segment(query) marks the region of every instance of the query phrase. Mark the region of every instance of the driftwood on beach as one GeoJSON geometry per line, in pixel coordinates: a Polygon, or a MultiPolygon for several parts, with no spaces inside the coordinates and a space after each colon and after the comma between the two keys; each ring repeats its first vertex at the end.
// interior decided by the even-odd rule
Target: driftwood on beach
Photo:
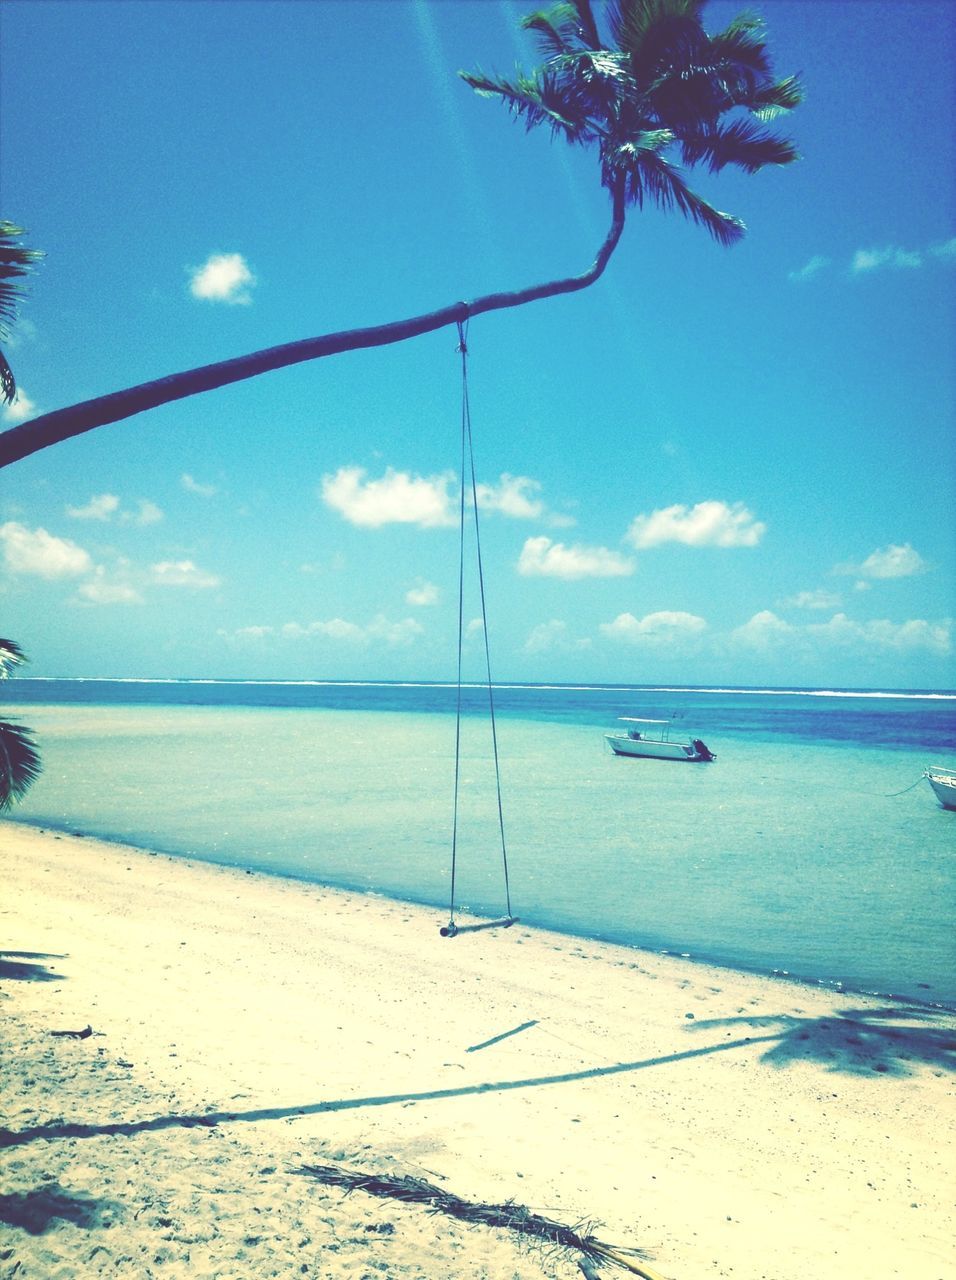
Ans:
{"type": "Polygon", "coordinates": [[[509,1230],[541,1240],[554,1246],[578,1251],[594,1262],[608,1262],[649,1280],[662,1280],[657,1272],[636,1261],[640,1250],[613,1248],[597,1239],[588,1229],[579,1230],[531,1212],[525,1207],[510,1201],[497,1204],[477,1203],[466,1201],[423,1180],[406,1175],[394,1177],[346,1169],[333,1165],[305,1165],[295,1171],[314,1178],[324,1185],[341,1188],[348,1192],[359,1190],[374,1196],[429,1206],[432,1210],[466,1221],[509,1230]]]}

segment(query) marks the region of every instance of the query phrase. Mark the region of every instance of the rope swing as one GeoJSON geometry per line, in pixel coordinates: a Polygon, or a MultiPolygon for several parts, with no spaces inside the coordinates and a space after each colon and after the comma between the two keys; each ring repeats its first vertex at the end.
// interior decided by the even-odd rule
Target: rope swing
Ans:
{"type": "Polygon", "coordinates": [[[459,570],[455,763],[449,923],[440,929],[441,936],[451,938],[463,933],[499,927],[509,927],[518,920],[512,914],[506,845],[504,827],[498,750],[480,539],[478,505],[467,375],[467,321],[457,322],[462,375],[461,450],[461,470],[459,534],[459,570]],[[463,622],[464,616],[465,510],[465,486],[466,460],[470,471],[476,552],[485,656],[486,678],[494,762],[506,908],[506,915],[502,918],[473,925],[458,926],[455,921],[461,746],[463,622]]]}

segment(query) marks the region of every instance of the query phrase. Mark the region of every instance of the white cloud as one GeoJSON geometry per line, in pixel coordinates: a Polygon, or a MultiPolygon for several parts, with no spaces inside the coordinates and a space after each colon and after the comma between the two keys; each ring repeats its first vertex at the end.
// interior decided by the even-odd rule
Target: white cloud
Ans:
{"type": "Polygon", "coordinates": [[[204,300],[231,304],[248,305],[251,301],[249,290],[257,282],[243,256],[238,253],[211,255],[203,266],[192,271],[190,282],[190,291],[194,297],[204,300]]]}
{"type": "MultiPolygon", "coordinates": [[[[911,270],[924,267],[933,257],[945,263],[956,262],[956,236],[946,241],[917,250],[909,250],[894,246],[859,249],[855,251],[850,263],[850,274],[859,276],[882,270],[911,270]]],[[[812,279],[830,265],[830,259],[815,254],[802,268],[789,272],[790,281],[801,282],[812,279]]]]}
{"type": "Polygon", "coordinates": [[[813,278],[830,265],[830,259],[820,255],[813,255],[803,267],[789,273],[789,280],[797,282],[802,282],[813,278]]]}
{"type": "Polygon", "coordinates": [[[817,610],[839,607],[842,598],[836,593],[826,591],[822,589],[801,591],[794,596],[781,601],[781,607],[817,610]]]}
{"type": "Polygon", "coordinates": [[[622,613],[611,622],[599,625],[601,633],[611,640],[632,644],[671,644],[701,635],[708,628],[704,618],[682,611],[659,611],[648,614],[639,619],[629,612],[622,613]]]}
{"type": "Polygon", "coordinates": [[[66,514],[74,519],[104,521],[109,521],[114,513],[119,509],[120,499],[115,495],[109,493],[91,497],[90,501],[84,506],[76,507],[66,506],[66,514]]]}
{"type": "Polygon", "coordinates": [[[952,651],[952,621],[948,619],[938,623],[931,623],[921,619],[912,619],[902,623],[895,623],[885,619],[872,620],[861,623],[850,620],[844,613],[837,613],[826,624],[811,624],[806,630],[809,638],[836,647],[905,652],[923,650],[945,657],[952,651]]]}
{"type": "Polygon", "coordinates": [[[759,542],[766,528],[741,502],[731,506],[721,501],[710,500],[698,503],[692,508],[679,504],[637,516],[628,530],[627,539],[638,549],[652,547],[669,541],[694,546],[717,546],[721,547],[754,546],[759,542]]]}
{"type": "Polygon", "coordinates": [[[855,252],[851,265],[851,271],[855,274],[861,274],[888,267],[894,269],[906,268],[910,269],[920,267],[923,262],[922,254],[915,251],[908,251],[893,246],[881,249],[860,249],[855,252]]]}
{"type": "Polygon", "coordinates": [[[752,616],[748,622],[737,628],[731,634],[731,640],[747,648],[759,651],[766,651],[791,638],[796,629],[769,610],[764,610],[752,616]]]}
{"type": "Polygon", "coordinates": [[[183,473],[181,477],[181,485],[187,491],[205,497],[213,497],[217,492],[217,487],[210,484],[205,484],[198,481],[191,475],[187,473],[183,473]]]}
{"type": "Polygon", "coordinates": [[[835,614],[825,623],[812,623],[797,627],[787,623],[770,611],[762,611],[731,633],[731,640],[753,651],[768,652],[784,643],[791,652],[815,655],[822,651],[837,649],[851,650],[860,654],[873,653],[925,651],[940,656],[948,656],[952,651],[952,619],[947,619],[934,623],[921,619],[912,619],[899,624],[882,618],[858,623],[842,612],[835,614]]]}
{"type": "Polygon", "coordinates": [[[118,580],[111,580],[103,566],[97,566],[93,577],[80,585],[77,591],[77,597],[80,602],[95,605],[126,604],[139,604],[143,602],[143,598],[139,592],[128,583],[118,580]]]}
{"type": "MultiPolygon", "coordinates": [[[[251,625],[246,627],[240,628],[233,633],[236,638],[257,640],[265,638],[274,634],[274,628],[270,626],[255,625],[251,625]]],[[[219,635],[226,635],[226,632],[220,630],[219,635]]]]}
{"type": "Polygon", "coordinates": [[[20,386],[17,390],[16,395],[12,403],[4,404],[2,408],[2,413],[4,421],[15,424],[28,420],[36,416],[37,406],[20,386]]]}
{"type": "Polygon", "coordinates": [[[569,652],[578,651],[591,647],[590,638],[573,638],[569,633],[567,623],[556,618],[533,628],[523,646],[524,651],[531,654],[549,652],[569,652]]]}
{"type": "Polygon", "coordinates": [[[7,568],[13,573],[35,575],[49,580],[81,576],[92,569],[92,561],[88,553],[72,541],[55,537],[42,528],[31,530],[16,522],[10,521],[0,526],[0,539],[7,568]]]}
{"type": "Polygon", "coordinates": [[[527,538],[517,564],[519,574],[526,576],[546,576],[572,580],[587,578],[629,576],[635,570],[633,561],[612,550],[602,547],[569,546],[554,542],[546,536],[527,538]]]}
{"type": "Polygon", "coordinates": [[[208,589],[218,587],[221,581],[219,577],[198,568],[192,560],[158,562],[151,567],[152,582],[161,586],[184,587],[196,589],[208,589]]]}
{"type": "Polygon", "coordinates": [[[836,566],[833,571],[837,574],[858,575],[865,579],[889,579],[913,576],[925,572],[929,566],[910,544],[893,544],[875,551],[860,564],[848,563],[836,566]]]}
{"type": "Polygon", "coordinates": [[[526,519],[541,518],[545,510],[545,504],[537,495],[541,489],[541,483],[531,478],[503,473],[497,486],[483,483],[476,486],[479,507],[483,510],[495,511],[513,518],[526,519]]]}
{"type": "Polygon", "coordinates": [[[156,504],[147,499],[139,499],[138,511],[120,510],[120,498],[112,494],[94,495],[85,506],[75,507],[66,506],[66,514],[75,519],[110,522],[115,514],[122,523],[144,526],[156,523],[163,519],[163,512],[156,504]]]}
{"type": "Polygon", "coordinates": [[[406,593],[406,602],[411,605],[421,607],[431,606],[438,602],[440,594],[439,589],[435,584],[428,582],[421,582],[406,593]]]}
{"type": "Polygon", "coordinates": [[[383,642],[390,647],[406,646],[414,642],[416,638],[424,633],[424,628],[415,619],[409,618],[392,622],[380,616],[371,622],[366,630],[370,639],[383,642]]]}
{"type": "Polygon", "coordinates": [[[138,510],[135,514],[128,512],[121,513],[121,518],[128,523],[133,523],[140,526],[148,526],[162,521],[164,514],[156,504],[147,499],[139,499],[138,510]]]}
{"type": "Polygon", "coordinates": [[[355,466],[342,467],[333,475],[322,476],[321,499],[351,523],[363,527],[379,527],[391,523],[408,523],[424,528],[454,526],[453,503],[447,488],[455,481],[454,473],[448,472],[430,477],[422,477],[388,468],[381,479],[365,480],[365,469],[355,466]]]}
{"type": "MultiPolygon", "coordinates": [[[[278,630],[284,638],[295,641],[318,637],[355,646],[364,647],[374,643],[379,643],[391,648],[407,646],[413,643],[418,636],[424,634],[424,628],[412,617],[394,622],[379,614],[364,626],[339,618],[321,621],[314,621],[305,625],[295,622],[286,623],[278,630]]],[[[244,628],[239,634],[259,636],[270,632],[270,628],[244,628]]]]}

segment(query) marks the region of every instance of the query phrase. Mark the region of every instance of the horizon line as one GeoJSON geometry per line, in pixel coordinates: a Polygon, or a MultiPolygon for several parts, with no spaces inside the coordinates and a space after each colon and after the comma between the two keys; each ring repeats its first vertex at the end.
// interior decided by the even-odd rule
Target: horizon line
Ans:
{"type": "MultiPolygon", "coordinates": [[[[763,696],[889,698],[956,701],[956,690],[908,689],[892,689],[865,687],[795,686],[701,685],[602,683],[587,683],[518,681],[505,679],[491,681],[492,689],[583,692],[626,692],[637,690],[656,693],[739,694],[763,696]]],[[[346,679],[267,679],[224,677],[41,676],[19,675],[15,683],[91,683],[197,685],[274,686],[284,687],[423,688],[455,689],[459,686],[454,680],[346,679]]],[[[465,689],[483,689],[488,687],[486,681],[463,681],[460,686],[465,689]]]]}

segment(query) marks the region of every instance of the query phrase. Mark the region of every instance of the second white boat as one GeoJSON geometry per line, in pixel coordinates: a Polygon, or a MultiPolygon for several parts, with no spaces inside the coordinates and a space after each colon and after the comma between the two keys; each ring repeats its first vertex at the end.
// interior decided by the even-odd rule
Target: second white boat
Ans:
{"type": "Polygon", "coordinates": [[[605,740],[616,755],[635,758],[658,759],[687,762],[711,762],[717,758],[700,738],[680,740],[670,738],[671,721],[642,719],[631,717],[620,717],[621,721],[636,726],[623,733],[605,734],[605,740]]]}

